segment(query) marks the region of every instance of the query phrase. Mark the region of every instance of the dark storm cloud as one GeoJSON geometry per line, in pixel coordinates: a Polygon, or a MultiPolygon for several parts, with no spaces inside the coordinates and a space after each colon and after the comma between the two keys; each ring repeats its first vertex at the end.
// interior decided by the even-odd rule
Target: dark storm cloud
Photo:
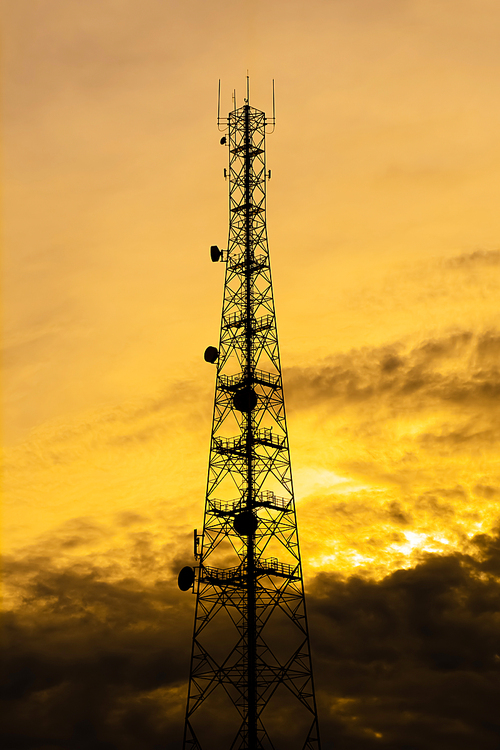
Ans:
{"type": "MultiPolygon", "coordinates": [[[[499,733],[498,696],[500,688],[500,533],[478,535],[470,541],[468,554],[430,555],[413,569],[397,571],[379,581],[354,576],[345,579],[333,574],[319,574],[309,587],[308,604],[324,750],[369,750],[378,746],[395,750],[497,750],[499,733]]],[[[111,577],[110,571],[82,562],[63,568],[42,557],[6,561],[5,576],[16,584],[20,603],[4,616],[4,635],[8,647],[2,697],[4,705],[3,746],[10,750],[38,748],[97,750],[153,750],[180,746],[194,599],[177,591],[173,575],[146,584],[140,577],[111,577]]],[[[224,714],[211,716],[215,732],[224,722],[224,714]]]]}
{"type": "Polygon", "coordinates": [[[182,598],[171,579],[148,584],[136,578],[108,579],[109,572],[83,563],[59,570],[49,559],[28,561],[5,561],[5,576],[16,581],[22,604],[4,616],[4,636],[8,646],[6,677],[2,691],[5,713],[3,725],[4,748],[23,748],[156,748],[165,745],[169,736],[174,744],[179,742],[183,695],[179,703],[177,691],[187,677],[192,610],[189,596],[182,598]]]}
{"type": "Polygon", "coordinates": [[[408,350],[399,344],[371,349],[359,349],[327,359],[317,366],[308,368],[296,367],[287,369],[285,379],[288,400],[291,408],[304,409],[330,403],[337,408],[343,404],[388,403],[395,408],[399,405],[417,410],[430,403],[454,404],[473,407],[478,405],[496,407],[500,402],[500,373],[497,356],[500,349],[500,334],[493,332],[476,335],[466,331],[426,341],[408,350]]]}
{"type": "Polygon", "coordinates": [[[324,710],[323,727],[327,748],[346,750],[367,750],[373,747],[384,747],[396,750],[469,750],[474,747],[484,750],[497,750],[500,733],[498,698],[500,687],[500,565],[500,537],[483,535],[473,539],[472,555],[430,556],[414,569],[397,571],[378,582],[352,577],[345,581],[329,574],[319,575],[309,596],[309,603],[317,666],[317,685],[324,710]]]}

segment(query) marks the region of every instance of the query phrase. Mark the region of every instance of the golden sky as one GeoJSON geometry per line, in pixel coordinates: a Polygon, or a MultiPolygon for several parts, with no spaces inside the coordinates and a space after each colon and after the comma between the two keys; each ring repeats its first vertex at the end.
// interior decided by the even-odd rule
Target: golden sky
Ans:
{"type": "MultiPolygon", "coordinates": [[[[19,0],[4,4],[4,422],[5,460],[3,523],[7,606],[14,639],[15,685],[22,681],[8,736],[17,738],[26,721],[34,727],[30,747],[54,749],[82,730],[94,748],[152,748],[182,717],[193,602],[175,592],[175,572],[190,561],[192,528],[202,523],[215,371],[202,360],[203,349],[218,340],[223,268],[209,261],[209,245],[226,246],[227,226],[226,150],[220,147],[216,124],[217,80],[222,79],[223,113],[230,108],[233,87],[242,103],[247,69],[251,79],[251,104],[271,113],[271,80],[276,81],[277,129],[267,142],[269,235],[301,541],[318,662],[319,701],[327,748],[494,749],[499,736],[480,706],[461,716],[473,689],[488,706],[488,685],[500,684],[498,628],[498,536],[500,484],[500,213],[497,206],[500,177],[500,5],[492,0],[239,0],[228,5],[186,0],[19,0]],[[74,672],[100,648],[100,681],[116,687],[107,666],[116,630],[123,632],[119,653],[136,654],[119,679],[133,687],[107,690],[100,703],[54,727],[66,706],[60,688],[68,676],[59,662],[59,632],[74,672]],[[455,622],[471,653],[441,659],[455,622]],[[170,666],[154,679],[148,666],[160,653],[170,666]],[[458,692],[437,714],[433,705],[453,684],[458,692]],[[436,621],[422,625],[414,612],[431,609],[436,621]],[[42,663],[49,683],[29,681],[42,663]],[[379,639],[368,655],[370,633],[379,639]]],[[[70,690],[75,705],[94,684],[83,676],[70,690]]]]}

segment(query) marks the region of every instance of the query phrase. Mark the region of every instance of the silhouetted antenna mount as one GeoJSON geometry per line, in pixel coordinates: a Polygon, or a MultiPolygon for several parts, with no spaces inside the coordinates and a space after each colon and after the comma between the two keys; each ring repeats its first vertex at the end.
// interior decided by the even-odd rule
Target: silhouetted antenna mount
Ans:
{"type": "MultiPolygon", "coordinates": [[[[220,113],[221,109],[221,82],[219,78],[218,85],[218,93],[217,120],[218,130],[227,131],[228,127],[228,118],[221,117],[220,113]]],[[[272,83],[272,117],[266,119],[266,126],[272,126],[274,130],[266,131],[268,135],[274,131],[276,120],[275,93],[275,82],[273,78],[272,83]]],[[[247,74],[246,81],[246,95],[245,104],[250,104],[250,79],[247,74]]],[[[233,89],[231,97],[232,97],[232,110],[236,111],[237,107],[236,102],[236,89],[233,89]]]]}

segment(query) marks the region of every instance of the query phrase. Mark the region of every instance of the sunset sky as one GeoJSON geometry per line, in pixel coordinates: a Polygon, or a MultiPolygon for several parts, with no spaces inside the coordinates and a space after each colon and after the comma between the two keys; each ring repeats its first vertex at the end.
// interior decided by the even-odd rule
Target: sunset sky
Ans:
{"type": "Polygon", "coordinates": [[[3,516],[5,627],[12,670],[4,695],[9,701],[6,750],[153,750],[180,746],[195,598],[176,590],[177,570],[192,561],[192,529],[202,524],[215,370],[203,361],[203,348],[218,341],[224,268],[209,261],[210,244],[226,247],[228,223],[226,158],[217,129],[217,81],[221,79],[223,114],[230,109],[232,89],[243,104],[246,73],[250,72],[251,104],[271,114],[273,78],[276,86],[277,131],[267,140],[269,237],[323,750],[497,750],[500,731],[500,320],[500,4],[492,0],[237,0],[229,5],[193,0],[19,0],[4,3],[3,297],[5,466],[3,516]]]}

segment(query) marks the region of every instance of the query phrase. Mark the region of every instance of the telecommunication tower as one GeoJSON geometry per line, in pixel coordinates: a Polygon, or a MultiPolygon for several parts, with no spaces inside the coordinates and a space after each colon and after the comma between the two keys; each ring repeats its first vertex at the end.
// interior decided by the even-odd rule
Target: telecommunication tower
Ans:
{"type": "Polygon", "coordinates": [[[220,118],[220,84],[218,124],[225,134],[220,141],[229,151],[229,169],[223,171],[229,179],[229,236],[227,250],[211,246],[211,261],[225,263],[225,279],[219,347],[207,347],[204,360],[217,366],[216,384],[203,531],[194,533],[195,566],[183,568],[179,575],[179,588],[197,593],[183,750],[320,750],[320,744],[298,536],[266,226],[266,185],[271,173],[266,169],[265,138],[267,129],[275,124],[274,91],[272,119],[249,104],[249,86],[247,77],[247,97],[238,109],[233,93],[233,109],[226,118],[220,118]]]}

